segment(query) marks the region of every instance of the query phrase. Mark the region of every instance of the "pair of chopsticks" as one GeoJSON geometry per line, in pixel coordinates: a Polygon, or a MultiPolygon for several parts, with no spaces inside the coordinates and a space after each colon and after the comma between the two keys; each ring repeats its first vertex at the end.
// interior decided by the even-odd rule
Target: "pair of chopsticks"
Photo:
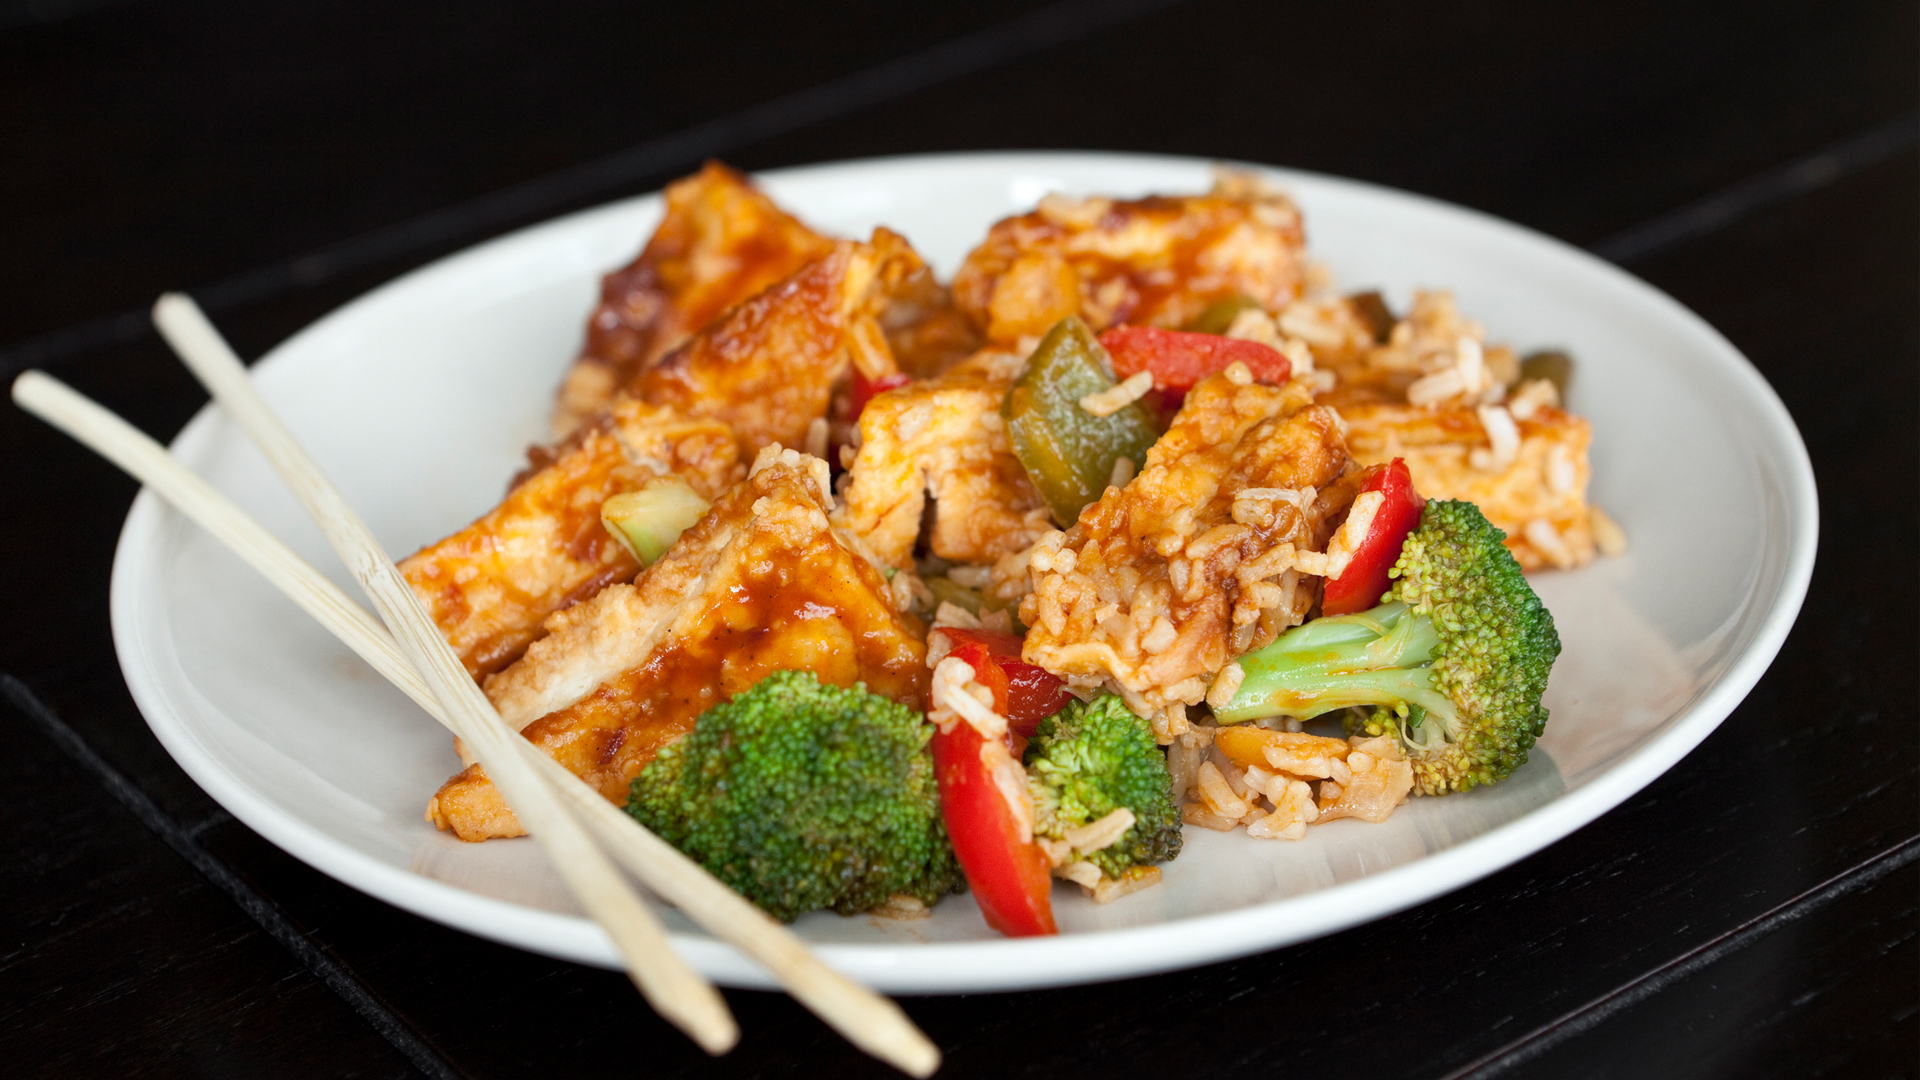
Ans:
{"type": "Polygon", "coordinates": [[[939,1066],[940,1052],[894,1003],[825,966],[793,933],[635,821],[506,725],[461,664],[375,537],[257,393],[238,357],[189,297],[167,293],[153,307],[154,323],[186,364],[258,446],[295,493],[374,603],[379,621],[233,503],[173,458],[165,448],[105,408],[40,371],[27,371],[12,384],[15,402],[122,468],[219,539],[466,744],[580,902],[613,940],[635,985],[654,1009],[713,1055],[726,1052],[738,1041],[739,1029],[719,992],[675,954],[659,921],[608,861],[608,855],[707,930],[759,963],[799,1001],[863,1050],[916,1077],[927,1077],[939,1066]]]}

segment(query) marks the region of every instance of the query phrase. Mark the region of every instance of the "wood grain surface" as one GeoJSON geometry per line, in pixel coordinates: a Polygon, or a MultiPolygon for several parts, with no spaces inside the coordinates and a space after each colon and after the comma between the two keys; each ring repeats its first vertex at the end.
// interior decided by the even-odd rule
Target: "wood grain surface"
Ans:
{"type": "MultiPolygon", "coordinates": [[[[193,290],[248,357],[391,276],[505,229],[658,185],[712,154],[749,169],[889,153],[988,148],[1108,148],[1243,158],[1336,173],[1461,202],[1613,255],[1726,333],[1778,390],[1805,436],[1821,490],[1822,547],[1803,613],[1774,666],[1715,734],[1648,789],[1571,837],[1487,879],[1388,919],[1290,948],[1186,972],[1067,990],[903,1001],[947,1057],[941,1076],[1872,1077],[1920,1075],[1920,738],[1916,738],[1916,390],[1920,388],[1920,128],[1914,91],[1920,24],[1910,5],[1413,4],[983,3],[912,9],[840,0],[805,8],[725,0],[664,10],[574,2],[436,5],[41,0],[0,4],[0,362],[44,367],[166,440],[207,398],[145,327],[144,308],[164,288],[193,290]]],[[[282,1076],[878,1076],[886,1073],[783,995],[727,991],[744,1039],[713,1061],[637,1003],[621,976],[491,945],[394,910],[297,863],[227,816],[170,762],[128,699],[107,633],[107,573],[133,484],[35,419],[0,413],[7,630],[0,637],[0,919],[0,1072],[24,1075],[282,1076]]]]}

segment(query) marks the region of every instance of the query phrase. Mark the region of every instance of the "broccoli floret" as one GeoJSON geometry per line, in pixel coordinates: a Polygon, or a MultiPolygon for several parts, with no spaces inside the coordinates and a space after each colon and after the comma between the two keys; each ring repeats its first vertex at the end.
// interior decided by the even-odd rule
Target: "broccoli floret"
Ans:
{"type": "Polygon", "coordinates": [[[1119,696],[1108,694],[1089,702],[1074,702],[1040,722],[1023,756],[1034,806],[1036,835],[1063,841],[1069,831],[1100,819],[1124,806],[1136,820],[1112,845],[1080,856],[1098,867],[1106,877],[1117,878],[1129,867],[1172,860],[1182,847],[1181,817],[1174,803],[1166,758],[1147,722],[1130,710],[1119,696]]]}
{"type": "Polygon", "coordinates": [[[1269,646],[1239,659],[1245,677],[1227,706],[1214,712],[1223,723],[1283,714],[1303,719],[1349,707],[1348,728],[1398,737],[1414,766],[1416,791],[1433,796],[1498,782],[1523,763],[1549,717],[1540,701],[1560,645],[1552,618],[1528,584],[1497,530],[1472,503],[1454,500],[1428,501],[1417,528],[1408,536],[1390,576],[1395,582],[1379,607],[1351,615],[1319,618],[1283,634],[1269,646]]]}
{"type": "Polygon", "coordinates": [[[917,711],[860,687],[823,686],[812,673],[785,671],[768,675],[751,689],[701,714],[689,735],[661,751],[633,781],[627,812],[771,914],[787,922],[807,911],[830,908],[844,915],[870,910],[903,892],[931,905],[944,893],[963,891],[964,883],[943,823],[933,764],[928,745],[933,729],[917,711]]]}

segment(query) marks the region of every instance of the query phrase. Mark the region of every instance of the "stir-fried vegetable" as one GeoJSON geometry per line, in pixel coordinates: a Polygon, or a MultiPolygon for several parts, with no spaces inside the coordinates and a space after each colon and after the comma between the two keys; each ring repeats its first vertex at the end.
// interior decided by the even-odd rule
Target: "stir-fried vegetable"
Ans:
{"type": "Polygon", "coordinates": [[[1086,703],[1074,699],[1039,723],[1023,756],[1028,770],[1028,787],[1035,806],[1034,832],[1054,841],[1093,848],[1084,852],[1076,845],[1070,858],[1093,863],[1107,878],[1121,878],[1129,868],[1173,860],[1182,850],[1181,816],[1173,798],[1166,754],[1158,747],[1151,727],[1116,695],[1108,694],[1086,703]],[[1122,831],[1089,841],[1081,838],[1087,827],[1124,808],[1131,820],[1122,831]]]}
{"type": "MultiPolygon", "coordinates": [[[[1022,640],[1014,635],[1002,632],[943,627],[940,632],[948,635],[954,646],[951,655],[958,655],[978,671],[991,666],[1008,688],[1002,714],[1006,717],[1013,732],[1023,739],[1031,736],[1039,722],[1075,700],[1060,677],[1021,659],[1022,640]]],[[[994,685],[975,675],[984,685],[994,685]]]]}
{"type": "Polygon", "coordinates": [[[1573,374],[1573,360],[1567,352],[1556,350],[1545,350],[1530,354],[1520,363],[1520,380],[1543,379],[1553,384],[1561,400],[1566,400],[1573,374]]]}
{"type": "Polygon", "coordinates": [[[1260,308],[1258,300],[1243,293],[1237,293],[1229,297],[1212,303],[1202,313],[1191,320],[1183,329],[1191,332],[1216,335],[1224,335],[1243,311],[1260,308]]]}
{"type": "Polygon", "coordinates": [[[657,477],[638,490],[612,496],[601,504],[601,521],[606,530],[630,550],[642,566],[648,566],[674,544],[682,533],[704,517],[712,505],[681,478],[669,475],[657,477]]]}
{"type": "Polygon", "coordinates": [[[984,607],[984,598],[979,591],[956,583],[949,577],[942,575],[924,577],[923,582],[932,594],[936,603],[950,603],[976,615],[980,614],[984,607]]]}
{"type": "Polygon", "coordinates": [[[856,365],[851,372],[847,402],[847,419],[849,423],[857,422],[866,405],[877,395],[911,384],[912,378],[906,374],[895,372],[869,381],[856,365]]]}
{"type": "Polygon", "coordinates": [[[1359,494],[1378,493],[1381,497],[1368,529],[1341,575],[1325,582],[1322,604],[1323,614],[1331,616],[1361,612],[1378,604],[1391,585],[1390,575],[1406,537],[1418,526],[1425,501],[1413,487],[1409,471],[1403,459],[1393,458],[1390,462],[1370,467],[1363,476],[1359,494]]]}
{"type": "Polygon", "coordinates": [[[1352,310],[1366,321],[1373,334],[1374,341],[1378,344],[1387,344],[1397,320],[1379,291],[1365,291],[1348,296],[1347,301],[1352,310]]]}
{"type": "Polygon", "coordinates": [[[704,712],[686,737],[662,750],[633,780],[627,812],[771,914],[783,921],[822,907],[849,914],[870,910],[903,893],[931,905],[961,881],[944,830],[927,744],[932,732],[919,712],[863,688],[822,685],[811,672],[776,671],[733,699],[704,712]]]}
{"type": "Polygon", "coordinates": [[[1023,839],[1020,821],[994,777],[1005,768],[1021,769],[1004,744],[986,739],[970,724],[960,719],[948,731],[935,733],[931,746],[948,835],[967,882],[989,926],[1013,938],[1057,933],[1051,909],[1051,867],[1045,852],[1028,836],[1023,839]]]}
{"type": "Polygon", "coordinates": [[[1202,379],[1223,371],[1236,361],[1246,365],[1257,382],[1277,384],[1285,382],[1291,375],[1291,365],[1285,356],[1265,344],[1201,333],[1180,332],[1140,326],[1122,326],[1103,332],[1099,342],[1110,354],[1116,376],[1125,378],[1144,370],[1152,373],[1155,389],[1182,396],[1202,379]]]}
{"type": "Polygon", "coordinates": [[[1050,862],[1010,798],[1026,784],[1018,754],[1043,718],[1070,698],[1060,678],[1018,660],[1019,641],[1010,635],[942,627],[955,643],[949,655],[974,669],[974,680],[994,695],[993,710],[1009,720],[1006,740],[987,738],[966,719],[954,720],[945,731],[936,729],[931,745],[941,797],[942,813],[957,859],[989,925],[1010,936],[1030,936],[1056,933],[1052,912],[1050,862]]]}
{"type": "Polygon", "coordinates": [[[1391,573],[1393,587],[1382,604],[1357,614],[1321,617],[1280,635],[1271,645],[1237,660],[1246,675],[1229,702],[1213,711],[1222,724],[1278,715],[1308,718],[1347,707],[1373,708],[1358,724],[1368,735],[1394,735],[1413,764],[1416,790],[1434,796],[1501,781],[1523,762],[1549,717],[1541,699],[1560,645],[1552,617],[1528,584],[1498,531],[1471,502],[1433,499],[1424,507],[1419,527],[1406,537],[1391,573]]]}
{"type": "Polygon", "coordinates": [[[1080,405],[1083,398],[1113,389],[1116,384],[1105,352],[1079,317],[1070,317],[1055,325],[1040,343],[1009,392],[1002,408],[1013,450],[1059,524],[1071,527],[1084,507],[1097,499],[1113,478],[1116,462],[1124,456],[1137,470],[1159,433],[1150,412],[1137,401],[1099,416],[1080,405]]]}

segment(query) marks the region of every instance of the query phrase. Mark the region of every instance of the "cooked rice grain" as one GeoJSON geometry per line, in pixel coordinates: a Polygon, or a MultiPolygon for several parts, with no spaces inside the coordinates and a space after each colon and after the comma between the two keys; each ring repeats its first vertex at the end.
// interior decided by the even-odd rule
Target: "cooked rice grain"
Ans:
{"type": "Polygon", "coordinates": [[[1313,575],[1325,567],[1322,549],[1333,530],[1330,521],[1354,497],[1351,487],[1340,483],[1347,457],[1336,413],[1309,404],[1310,390],[1302,380],[1276,387],[1237,382],[1231,369],[1196,385],[1169,431],[1151,449],[1145,469],[1123,488],[1109,489],[1068,532],[1044,535],[1027,556],[1032,593],[1021,601],[1020,618],[1030,627],[1025,658],[1081,684],[1104,684],[1150,721],[1163,744],[1187,729],[1186,709],[1201,702],[1221,669],[1234,657],[1265,644],[1302,619],[1315,598],[1313,575]]]}
{"type": "Polygon", "coordinates": [[[1081,409],[1095,417],[1106,417],[1142,398],[1153,388],[1153,374],[1143,370],[1108,389],[1083,396],[1078,403],[1081,409]]]}
{"type": "Polygon", "coordinates": [[[1627,551],[1628,543],[1624,531],[1606,514],[1597,506],[1588,506],[1590,524],[1595,542],[1601,553],[1609,557],[1619,557],[1627,551]]]}

